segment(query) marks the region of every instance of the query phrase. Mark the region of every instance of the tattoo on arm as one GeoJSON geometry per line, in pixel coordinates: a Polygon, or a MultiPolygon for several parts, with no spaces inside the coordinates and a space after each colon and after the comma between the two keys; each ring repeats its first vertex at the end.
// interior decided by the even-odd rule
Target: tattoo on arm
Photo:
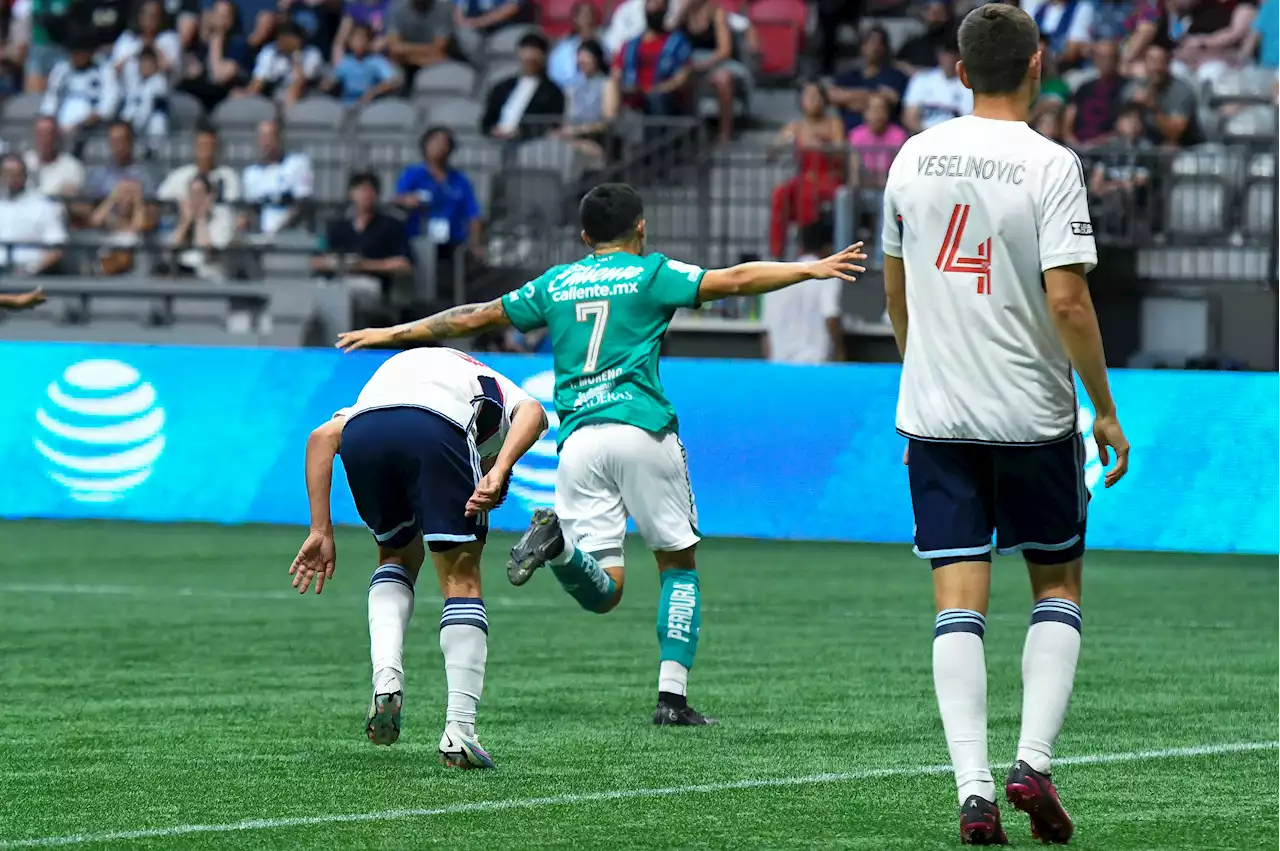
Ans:
{"type": "Polygon", "coordinates": [[[510,322],[499,298],[490,302],[456,306],[425,318],[398,326],[392,331],[395,342],[430,341],[469,336],[508,326],[510,322]]]}

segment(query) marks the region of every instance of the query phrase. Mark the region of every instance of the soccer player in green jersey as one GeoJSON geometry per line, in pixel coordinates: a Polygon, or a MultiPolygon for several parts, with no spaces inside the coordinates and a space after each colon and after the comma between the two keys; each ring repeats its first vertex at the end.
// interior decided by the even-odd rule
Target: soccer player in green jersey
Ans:
{"type": "Polygon", "coordinates": [[[540,509],[511,555],[507,574],[514,585],[524,584],[535,569],[547,564],[567,592],[586,610],[603,614],[619,604],[624,585],[623,540],[629,515],[655,555],[662,582],[657,628],[661,659],[655,724],[689,726],[715,723],[687,705],[686,691],[700,630],[700,594],[694,554],[699,539],[695,506],[675,411],[663,392],[658,369],[660,343],[677,309],[728,297],[763,294],[811,279],[854,280],[864,256],[861,242],[823,260],[806,263],[752,262],[710,271],[645,251],[645,223],[642,199],[630,185],[604,184],[591,190],[580,203],[582,238],[592,251],[578,262],[554,268],[515,291],[489,303],[459,306],[401,326],[354,331],[340,335],[338,346],[344,349],[403,345],[467,336],[512,325],[523,332],[546,326],[552,339],[559,450],[554,511],[540,509]]]}

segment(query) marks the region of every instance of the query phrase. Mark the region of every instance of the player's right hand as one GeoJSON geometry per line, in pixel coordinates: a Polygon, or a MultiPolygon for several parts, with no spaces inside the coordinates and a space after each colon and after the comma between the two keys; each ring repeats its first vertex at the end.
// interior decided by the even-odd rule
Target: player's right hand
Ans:
{"type": "Polygon", "coordinates": [[[314,578],[316,593],[321,593],[325,581],[332,578],[336,561],[336,544],[332,535],[312,530],[305,541],[289,569],[289,574],[294,577],[292,585],[301,594],[305,594],[314,578]]]}
{"type": "Polygon", "coordinates": [[[857,275],[867,271],[859,262],[867,260],[867,255],[862,250],[864,243],[860,241],[843,250],[824,259],[810,264],[810,274],[813,279],[823,279],[836,278],[849,282],[856,282],[857,275]]]}
{"type": "Polygon", "coordinates": [[[367,328],[340,333],[335,346],[345,352],[349,352],[359,349],[385,347],[391,345],[393,328],[367,328]]]}
{"type": "Polygon", "coordinates": [[[1106,467],[1110,462],[1109,448],[1115,452],[1115,464],[1106,473],[1104,481],[1106,489],[1112,487],[1127,473],[1130,445],[1122,430],[1117,418],[1114,414],[1096,416],[1093,427],[1093,435],[1096,442],[1101,463],[1106,467]]]}

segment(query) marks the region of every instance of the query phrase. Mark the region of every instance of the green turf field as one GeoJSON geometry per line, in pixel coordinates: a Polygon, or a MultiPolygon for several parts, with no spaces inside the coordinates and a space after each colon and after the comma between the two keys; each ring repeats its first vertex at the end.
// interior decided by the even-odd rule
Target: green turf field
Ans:
{"type": "MultiPolygon", "coordinates": [[[[607,617],[584,614],[545,573],[520,590],[508,586],[502,566],[509,538],[494,540],[486,574],[491,626],[489,667],[479,731],[500,766],[494,773],[446,772],[435,760],[443,716],[443,677],[437,644],[439,594],[424,574],[406,655],[408,687],[404,735],[394,748],[373,748],[362,735],[368,688],[365,592],[374,556],[364,533],[341,533],[338,572],[323,596],[295,597],[285,571],[304,534],[298,529],[9,522],[0,531],[0,849],[68,844],[83,848],[574,849],[925,849],[955,847],[955,799],[929,674],[933,618],[928,571],[902,547],[712,541],[702,548],[703,634],[690,694],[698,707],[723,719],[720,728],[659,730],[647,725],[656,682],[655,581],[648,555],[633,549],[626,601],[607,617]]],[[[1076,846],[1085,849],[1277,848],[1277,559],[1097,553],[1086,570],[1084,651],[1055,779],[1078,824],[1076,846]]],[[[1020,697],[1019,656],[1030,604],[1021,566],[1007,558],[998,567],[988,633],[993,767],[1000,777],[1012,756],[1020,697]]],[[[1013,844],[1031,845],[1025,819],[1005,808],[1013,844]]]]}

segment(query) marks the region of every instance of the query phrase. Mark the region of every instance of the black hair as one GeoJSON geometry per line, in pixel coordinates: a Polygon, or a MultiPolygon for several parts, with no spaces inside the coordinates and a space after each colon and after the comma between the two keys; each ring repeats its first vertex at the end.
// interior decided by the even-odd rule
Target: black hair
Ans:
{"type": "Polygon", "coordinates": [[[582,229],[591,245],[595,245],[614,242],[631,236],[644,215],[643,202],[638,192],[631,185],[620,183],[604,183],[593,188],[581,200],[579,212],[582,229]]]}
{"type": "Polygon", "coordinates": [[[590,53],[596,60],[599,71],[603,73],[608,73],[609,66],[605,56],[603,48],[599,41],[593,40],[587,40],[580,43],[578,50],[590,53]]]}
{"type": "Polygon", "coordinates": [[[354,36],[356,32],[364,31],[371,41],[374,37],[374,30],[372,26],[366,23],[358,22],[353,25],[349,36],[354,36]]]}
{"type": "Polygon", "coordinates": [[[16,163],[21,169],[25,177],[27,170],[26,165],[21,155],[13,151],[9,151],[0,156],[0,169],[7,163],[11,161],[16,163]]]}
{"type": "Polygon", "coordinates": [[[139,51],[137,57],[138,60],[148,59],[152,61],[158,61],[158,56],[156,51],[151,45],[145,45],[139,51]]]}
{"type": "Polygon", "coordinates": [[[797,88],[797,96],[802,100],[805,90],[811,86],[816,86],[822,99],[824,110],[830,103],[829,94],[827,89],[819,78],[815,77],[802,78],[797,88]]]}
{"type": "Polygon", "coordinates": [[[213,136],[216,140],[220,141],[220,135],[217,126],[207,116],[201,116],[197,121],[193,130],[194,136],[209,135],[213,136]]]}
{"type": "Polygon", "coordinates": [[[801,228],[799,235],[800,248],[807,254],[820,254],[829,249],[833,242],[833,224],[829,221],[821,218],[801,228]]]}
{"type": "Polygon", "coordinates": [[[1016,6],[994,3],[979,7],[966,16],[958,31],[959,49],[970,87],[975,94],[1003,95],[1015,92],[1023,85],[1030,64],[1040,47],[1038,27],[1032,18],[1016,6]]]}
{"type": "Polygon", "coordinates": [[[861,36],[861,41],[864,42],[874,35],[879,35],[884,46],[887,55],[890,50],[891,42],[887,30],[882,26],[877,24],[866,28],[861,36]]]}
{"type": "Polygon", "coordinates": [[[419,149],[425,157],[425,151],[427,144],[431,137],[437,134],[442,134],[449,140],[449,154],[451,156],[456,147],[456,139],[453,133],[449,128],[442,125],[435,125],[427,127],[420,138],[419,149]]]}
{"type": "Polygon", "coordinates": [[[360,186],[365,185],[370,186],[377,195],[381,196],[381,181],[377,174],[370,170],[358,170],[351,174],[348,181],[348,192],[360,186]]]}
{"type": "Polygon", "coordinates": [[[1124,103],[1117,111],[1115,115],[1115,121],[1117,122],[1122,118],[1132,115],[1142,121],[1144,114],[1143,108],[1133,103],[1124,103]]]}
{"type": "Polygon", "coordinates": [[[522,48],[531,47],[540,50],[544,55],[548,53],[549,49],[549,43],[547,37],[540,32],[534,31],[527,33],[521,37],[518,43],[518,48],[522,48]]]}
{"type": "Polygon", "coordinates": [[[208,193],[213,194],[213,188],[212,184],[206,176],[198,173],[192,177],[190,183],[200,183],[208,193]]]}
{"type": "Polygon", "coordinates": [[[305,33],[301,26],[290,20],[286,20],[279,24],[276,31],[276,39],[285,36],[294,36],[305,41],[305,33]]]}

